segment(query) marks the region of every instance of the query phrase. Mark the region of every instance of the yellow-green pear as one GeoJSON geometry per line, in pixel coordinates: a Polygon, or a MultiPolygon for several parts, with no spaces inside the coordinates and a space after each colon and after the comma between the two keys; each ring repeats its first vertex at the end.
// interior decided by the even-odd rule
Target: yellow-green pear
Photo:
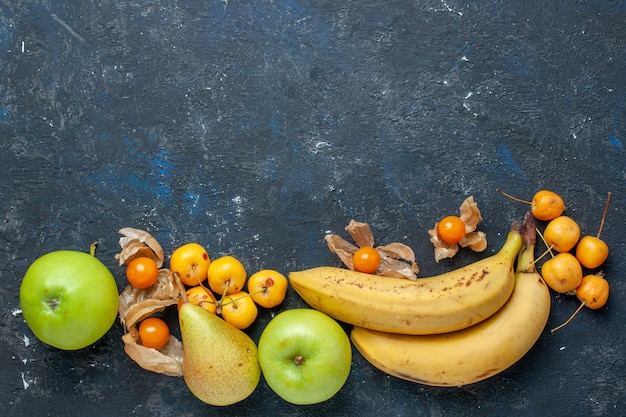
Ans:
{"type": "Polygon", "coordinates": [[[216,406],[226,406],[240,401],[248,397],[255,389],[259,382],[261,373],[257,355],[257,347],[254,341],[246,334],[228,323],[219,317],[198,306],[185,302],[179,308],[179,319],[184,353],[183,366],[183,376],[188,387],[194,395],[204,402],[216,406]]]}

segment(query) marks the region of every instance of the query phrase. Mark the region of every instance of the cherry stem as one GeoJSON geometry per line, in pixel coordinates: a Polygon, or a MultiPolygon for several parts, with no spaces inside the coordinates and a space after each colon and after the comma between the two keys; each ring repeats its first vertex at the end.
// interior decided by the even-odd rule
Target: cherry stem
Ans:
{"type": "Polygon", "coordinates": [[[505,196],[514,200],[515,201],[527,204],[532,204],[530,201],[524,200],[513,196],[506,193],[502,190],[499,187],[496,191],[505,196]]]}
{"type": "Polygon", "coordinates": [[[224,288],[224,290],[221,296],[221,300],[223,300],[227,294],[229,285],[227,284],[224,288]]]}
{"type": "Polygon", "coordinates": [[[253,293],[250,293],[249,296],[252,296],[258,294],[263,293],[267,291],[267,288],[263,288],[265,289],[261,289],[253,293]]]}
{"type": "Polygon", "coordinates": [[[599,230],[597,236],[598,240],[600,238],[601,232],[602,231],[605,219],[608,209],[609,204],[611,197],[611,192],[609,191],[608,193],[606,202],[602,218],[599,230]]]}
{"type": "Polygon", "coordinates": [[[575,311],[565,322],[551,330],[551,333],[553,333],[569,324],[572,320],[580,311],[586,304],[584,301],[581,304],[575,311]]]}
{"type": "Polygon", "coordinates": [[[235,299],[234,300],[231,296],[230,301],[229,301],[225,303],[223,302],[222,301],[225,296],[224,295],[220,301],[220,305],[222,306],[232,304],[237,302],[238,301],[251,296],[253,294],[247,294],[245,295],[244,295],[235,299]]]}
{"type": "Polygon", "coordinates": [[[552,245],[531,263],[533,265],[535,264],[544,257],[548,254],[551,254],[554,258],[554,256],[551,251],[553,245],[552,245]]]}
{"type": "Polygon", "coordinates": [[[198,280],[198,284],[208,295],[212,296],[211,290],[204,285],[198,276],[196,276],[197,282],[198,280]]]}
{"type": "MultiPolygon", "coordinates": [[[[216,311],[218,315],[221,315],[222,310],[222,306],[225,305],[223,301],[227,294],[228,289],[228,285],[226,285],[222,294],[220,300],[217,301],[217,311],[216,311]]],[[[231,298],[231,302],[233,302],[232,300],[231,298]]],[[[227,302],[226,305],[229,304],[227,302]]]]}
{"type": "Polygon", "coordinates": [[[536,262],[540,259],[548,252],[554,257],[553,253],[552,252],[552,247],[553,249],[554,245],[549,245],[545,239],[543,235],[539,229],[536,229],[536,231],[539,235],[542,240],[546,246],[547,247],[547,251],[537,259],[534,261],[536,262]]]}

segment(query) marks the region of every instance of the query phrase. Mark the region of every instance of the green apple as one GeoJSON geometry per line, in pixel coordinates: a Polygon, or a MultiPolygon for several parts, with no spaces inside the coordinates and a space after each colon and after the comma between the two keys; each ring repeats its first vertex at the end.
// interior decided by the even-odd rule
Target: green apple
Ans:
{"type": "Polygon", "coordinates": [[[273,391],[287,402],[300,405],[313,404],[328,400],[338,392],[347,380],[351,369],[352,351],[350,342],[346,333],[336,321],[323,313],[312,309],[294,309],[284,311],[273,318],[262,332],[258,345],[258,357],[265,380],[273,391]]]}
{"type": "Polygon", "coordinates": [[[92,344],[101,338],[112,326],[118,314],[119,295],[117,285],[111,272],[95,257],[83,252],[63,250],[48,253],[35,260],[27,270],[20,287],[20,302],[24,319],[37,338],[54,347],[65,350],[77,350],[92,344]]]}

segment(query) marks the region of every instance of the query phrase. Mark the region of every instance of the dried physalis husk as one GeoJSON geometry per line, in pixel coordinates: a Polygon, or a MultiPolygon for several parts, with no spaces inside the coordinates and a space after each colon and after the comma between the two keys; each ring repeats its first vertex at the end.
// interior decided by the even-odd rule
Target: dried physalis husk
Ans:
{"type": "MultiPolygon", "coordinates": [[[[381,262],[376,274],[382,276],[401,278],[407,278],[413,280],[417,279],[419,268],[415,260],[415,256],[413,250],[406,245],[398,242],[395,242],[387,245],[375,247],[381,258],[381,262]]],[[[354,270],[353,257],[354,253],[361,247],[374,247],[374,239],[373,235],[368,224],[351,220],[346,229],[356,243],[356,246],[335,234],[326,234],[325,239],[330,250],[337,255],[347,268],[354,270]]]]}
{"type": "Polygon", "coordinates": [[[183,376],[183,347],[181,342],[175,337],[170,335],[168,342],[162,347],[158,349],[150,348],[146,347],[141,344],[136,326],[132,326],[126,334],[122,338],[124,345],[124,349],[128,356],[136,362],[142,368],[150,371],[171,376],[183,376]]]}
{"type": "Polygon", "coordinates": [[[449,244],[440,239],[437,232],[437,222],[434,228],[428,231],[429,235],[431,236],[430,241],[434,244],[435,261],[438,262],[442,259],[452,257],[459,251],[459,247],[468,247],[476,252],[480,252],[486,249],[487,245],[487,238],[484,232],[476,230],[478,225],[483,219],[477,204],[474,200],[472,195],[464,200],[460,207],[460,217],[465,225],[465,237],[457,244],[449,244]]]}
{"type": "Polygon", "coordinates": [[[157,281],[150,287],[142,289],[129,285],[123,290],[119,297],[119,313],[121,322],[127,330],[136,323],[140,321],[154,313],[162,311],[167,307],[177,303],[181,296],[181,290],[175,280],[174,274],[168,269],[160,269],[157,281]]]}
{"type": "Polygon", "coordinates": [[[468,196],[464,201],[459,208],[461,220],[464,222],[465,226],[466,233],[472,232],[476,230],[478,225],[483,219],[477,203],[474,200],[473,196],[468,196]]]}
{"type": "Polygon", "coordinates": [[[148,257],[154,259],[160,269],[164,262],[164,252],[158,241],[147,232],[139,229],[131,228],[121,228],[118,233],[124,235],[118,240],[122,251],[114,256],[118,260],[120,266],[128,263],[138,257],[148,257]]]}
{"type": "Polygon", "coordinates": [[[481,231],[471,232],[466,234],[464,238],[458,244],[463,247],[469,247],[476,252],[481,252],[485,250],[487,246],[487,241],[486,234],[481,231]]]}
{"type": "Polygon", "coordinates": [[[344,228],[350,235],[359,247],[374,247],[374,237],[368,224],[366,223],[358,222],[352,219],[348,225],[344,228]]]}
{"type": "Polygon", "coordinates": [[[156,284],[146,289],[141,289],[128,285],[120,295],[120,304],[119,311],[121,321],[127,331],[122,337],[125,352],[140,366],[147,370],[172,376],[182,376],[182,367],[183,353],[182,344],[176,337],[171,335],[166,345],[158,349],[148,348],[142,345],[138,334],[137,327],[142,320],[156,313],[163,311],[169,306],[177,304],[180,298],[183,287],[176,275],[167,269],[161,269],[156,284]]]}
{"type": "Polygon", "coordinates": [[[148,348],[142,345],[137,328],[138,324],[144,319],[156,313],[164,311],[167,307],[177,304],[185,289],[178,276],[165,268],[161,268],[163,264],[163,251],[157,241],[146,232],[138,229],[124,228],[119,231],[125,236],[120,239],[121,253],[115,256],[120,260],[120,265],[127,263],[138,256],[148,256],[154,258],[160,268],[157,281],[150,287],[142,289],[129,285],[122,291],[119,297],[119,312],[120,320],[126,331],[122,338],[125,352],[140,366],[147,370],[172,376],[182,376],[182,369],[183,353],[182,344],[176,337],[171,335],[166,345],[158,349],[148,348]]]}

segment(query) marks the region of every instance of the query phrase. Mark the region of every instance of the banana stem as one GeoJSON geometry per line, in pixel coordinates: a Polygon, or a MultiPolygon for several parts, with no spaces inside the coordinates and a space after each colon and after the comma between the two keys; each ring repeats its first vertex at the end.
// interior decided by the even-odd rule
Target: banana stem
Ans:
{"type": "Polygon", "coordinates": [[[531,273],[536,272],[535,261],[534,257],[535,245],[527,245],[521,249],[518,255],[517,261],[516,272],[531,273]]]}
{"type": "Polygon", "coordinates": [[[536,272],[534,253],[536,242],[536,228],[531,211],[527,212],[522,223],[520,233],[525,246],[518,252],[516,271],[519,272],[536,272]]]}

